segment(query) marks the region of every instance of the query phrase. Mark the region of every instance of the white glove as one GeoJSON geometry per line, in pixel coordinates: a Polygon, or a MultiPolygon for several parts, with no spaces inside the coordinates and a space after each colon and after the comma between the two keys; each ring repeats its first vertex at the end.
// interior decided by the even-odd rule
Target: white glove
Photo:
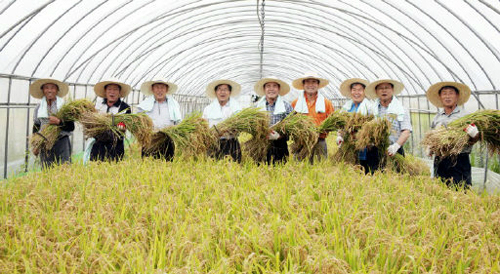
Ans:
{"type": "Polygon", "coordinates": [[[473,124],[469,124],[464,130],[471,138],[475,138],[479,133],[479,131],[477,127],[473,124]]]}
{"type": "Polygon", "coordinates": [[[281,135],[277,132],[273,130],[269,133],[268,138],[270,140],[277,140],[280,136],[281,135]]]}
{"type": "Polygon", "coordinates": [[[336,145],[337,143],[338,147],[342,147],[341,146],[344,141],[343,137],[339,135],[338,135],[336,139],[336,145]]]}
{"type": "Polygon", "coordinates": [[[387,151],[389,156],[391,156],[391,157],[395,155],[401,146],[400,146],[397,142],[393,144],[388,147],[387,151]]]}

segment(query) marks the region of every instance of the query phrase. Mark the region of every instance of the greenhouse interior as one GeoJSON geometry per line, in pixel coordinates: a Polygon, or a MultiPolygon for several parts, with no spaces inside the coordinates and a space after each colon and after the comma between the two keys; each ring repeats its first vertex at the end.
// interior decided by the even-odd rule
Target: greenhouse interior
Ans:
{"type": "MultiPolygon", "coordinates": [[[[445,125],[436,130],[460,133],[465,146],[473,144],[470,155],[472,190],[447,188],[434,174],[436,157],[423,143],[433,131],[435,116],[449,114],[429,100],[430,87],[439,82],[457,83],[470,88],[470,97],[463,106],[465,113],[495,113],[483,119],[500,119],[500,0],[68,0],[2,0],[0,8],[0,273],[500,273],[500,165],[499,144],[500,128],[483,128],[470,122],[460,128],[445,125]],[[138,111],[149,98],[140,85],[154,80],[171,90],[173,82],[176,92],[167,96],[177,102],[182,117],[200,122],[190,134],[219,134],[214,142],[242,142],[243,157],[262,151],[243,149],[264,139],[263,150],[284,137],[267,123],[248,142],[250,129],[242,129],[228,139],[201,114],[219,99],[221,115],[237,104],[244,108],[232,114],[253,113],[248,120],[261,118],[258,104],[276,107],[292,105],[310,109],[307,85],[318,85],[315,96],[331,103],[337,116],[351,100],[342,93],[342,83],[354,77],[372,84],[381,78],[403,84],[395,97],[408,114],[412,129],[407,141],[382,150],[387,160],[404,149],[405,158],[419,163],[423,173],[412,174],[400,168],[372,173],[333,157],[344,145],[343,132],[339,127],[328,135],[309,120],[297,123],[312,141],[308,153],[323,140],[329,152],[323,161],[297,157],[298,135],[287,135],[284,145],[292,150],[288,162],[275,165],[228,159],[211,159],[208,148],[193,158],[177,157],[177,152],[190,144],[175,142],[175,158],[165,161],[146,158],[140,138],[126,122],[114,123],[118,117],[147,117],[138,111]],[[87,127],[76,119],[74,129],[67,137],[71,163],[45,169],[33,147],[33,138],[49,140],[36,129],[40,108],[47,107],[44,97],[34,96],[30,87],[41,79],[55,79],[69,86],[65,101],[109,105],[106,96],[97,96],[99,84],[112,78],[132,88],[122,101],[130,106],[132,114],[109,115],[111,132],[125,138],[125,161],[86,163],[86,150],[94,144],[87,127]],[[290,84],[290,90],[274,101],[257,92],[258,82],[267,77],[280,88],[290,84]],[[218,88],[226,84],[230,95],[234,86],[229,80],[241,86],[224,111],[218,88]],[[301,79],[301,89],[292,83],[301,79]]],[[[353,156],[361,162],[361,152],[370,150],[373,143],[367,143],[353,156]]],[[[374,99],[366,95],[366,102],[380,103],[377,85],[374,99]]],[[[321,102],[314,105],[320,116],[321,102]]],[[[390,135],[390,122],[384,134],[390,135]]],[[[45,94],[43,83],[38,91],[45,94]]],[[[54,124],[65,124],[61,118],[54,124]]]]}
{"type": "MultiPolygon", "coordinates": [[[[184,114],[202,110],[211,101],[205,95],[205,86],[214,79],[231,79],[243,85],[238,101],[251,106],[254,83],[263,77],[276,76],[289,82],[307,72],[316,72],[331,82],[319,91],[339,109],[347,99],[339,93],[340,82],[355,77],[371,80],[387,77],[401,81],[406,86],[400,97],[411,112],[413,131],[408,145],[412,154],[423,157],[423,149],[419,144],[437,110],[424,96],[429,85],[441,81],[454,81],[467,84],[473,92],[465,107],[470,112],[481,109],[499,109],[498,69],[500,64],[499,33],[500,9],[497,1],[354,1],[204,1],[2,1],[0,8],[0,88],[1,142],[4,148],[0,156],[0,170],[4,178],[16,173],[29,170],[34,161],[26,141],[31,133],[33,109],[38,100],[28,94],[28,86],[36,79],[50,77],[69,83],[71,90],[69,97],[95,99],[93,84],[113,76],[129,84],[135,89],[125,100],[134,106],[144,98],[138,90],[142,82],[153,79],[167,79],[177,84],[180,90],[175,94],[184,114]]],[[[487,170],[499,172],[499,156],[491,157],[478,144],[474,154],[475,182],[498,182],[498,177],[487,170]]],[[[73,153],[82,152],[85,140],[80,131],[76,130],[72,137],[73,153]]],[[[292,88],[285,100],[291,101],[301,93],[292,88]]]]}

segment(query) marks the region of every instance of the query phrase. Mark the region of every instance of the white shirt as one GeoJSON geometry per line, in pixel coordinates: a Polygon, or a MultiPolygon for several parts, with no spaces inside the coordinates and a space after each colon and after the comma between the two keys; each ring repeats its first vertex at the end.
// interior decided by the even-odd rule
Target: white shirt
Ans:
{"type": "Polygon", "coordinates": [[[220,103],[219,105],[221,109],[222,114],[222,118],[218,119],[210,119],[208,113],[208,107],[205,108],[203,114],[203,118],[209,121],[209,127],[211,127],[214,125],[216,125],[226,119],[230,117],[233,113],[233,112],[230,106],[230,99],[224,106],[220,106],[220,103]]]}
{"type": "Polygon", "coordinates": [[[152,110],[145,113],[152,119],[155,130],[156,129],[161,129],[175,124],[170,118],[170,114],[167,101],[166,100],[160,103],[159,104],[156,100],[155,102],[152,110]]]}

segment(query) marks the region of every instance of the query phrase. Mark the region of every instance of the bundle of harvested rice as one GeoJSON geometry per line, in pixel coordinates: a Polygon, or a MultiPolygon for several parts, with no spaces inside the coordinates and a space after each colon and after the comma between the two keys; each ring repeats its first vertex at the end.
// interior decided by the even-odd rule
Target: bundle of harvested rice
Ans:
{"type": "Polygon", "coordinates": [[[357,113],[339,112],[333,112],[322,124],[318,129],[320,132],[337,130],[342,133],[344,141],[339,149],[335,152],[334,159],[337,161],[342,161],[353,164],[357,163],[358,153],[356,146],[356,140],[358,131],[368,122],[374,119],[374,115],[365,115],[357,113]]]}
{"type": "Polygon", "coordinates": [[[318,139],[318,134],[316,126],[313,121],[309,116],[298,114],[295,112],[293,112],[281,121],[272,126],[271,129],[276,131],[281,135],[287,135],[293,143],[292,142],[291,148],[291,152],[296,155],[300,159],[304,159],[310,156],[312,152],[312,150],[318,139]]]}
{"type": "Polygon", "coordinates": [[[408,174],[411,176],[430,176],[430,168],[426,163],[410,154],[407,154],[404,156],[400,154],[396,154],[392,157],[388,157],[387,162],[386,169],[395,171],[396,172],[404,174],[408,174]]]}
{"type": "Polygon", "coordinates": [[[250,107],[249,108],[245,108],[213,127],[215,134],[219,136],[237,136],[239,133],[244,132],[248,133],[253,136],[265,136],[266,138],[269,130],[269,118],[268,113],[263,111],[260,108],[250,107]]]}
{"type": "Polygon", "coordinates": [[[344,112],[338,111],[336,111],[331,114],[320,124],[318,128],[318,132],[325,132],[336,131],[344,128],[347,122],[347,117],[352,114],[344,112]]]}
{"type": "Polygon", "coordinates": [[[467,125],[472,124],[476,125],[481,135],[480,140],[488,145],[488,150],[492,155],[500,152],[500,110],[480,110],[473,113],[457,119],[450,123],[445,127],[440,127],[427,133],[422,143],[423,146],[429,147],[432,152],[439,156],[445,157],[459,155],[469,144],[470,137],[464,130],[467,125]]]}
{"type": "Polygon", "coordinates": [[[252,138],[243,144],[243,148],[250,157],[256,161],[262,161],[266,154],[268,146],[269,122],[269,117],[268,113],[263,111],[259,108],[250,107],[243,109],[217,125],[213,127],[213,133],[217,138],[223,136],[236,136],[243,132],[250,134],[252,138]]]}
{"type": "Polygon", "coordinates": [[[111,114],[91,113],[86,113],[81,117],[80,122],[84,128],[84,132],[85,136],[94,138],[109,132],[113,135],[115,141],[124,136],[124,132],[118,129],[116,125],[120,123],[124,123],[126,127],[138,141],[143,146],[148,144],[151,140],[151,135],[153,128],[153,123],[150,117],[143,113],[137,114],[131,114],[119,113],[115,115],[111,114]]]}
{"type": "Polygon", "coordinates": [[[357,163],[358,157],[358,151],[356,150],[355,143],[352,139],[350,135],[346,135],[344,138],[344,141],[340,147],[338,148],[333,157],[336,162],[340,162],[342,161],[346,163],[353,164],[353,165],[357,163]]]}
{"type": "Polygon", "coordinates": [[[384,118],[376,118],[362,125],[361,129],[357,132],[356,136],[355,145],[356,149],[359,150],[366,148],[368,146],[374,146],[378,147],[380,151],[385,151],[389,145],[389,139],[391,127],[391,122],[384,118]]]}
{"type": "Polygon", "coordinates": [[[184,118],[178,125],[177,125],[164,128],[154,133],[150,143],[144,147],[146,153],[151,154],[161,150],[170,139],[174,142],[176,149],[176,155],[193,156],[206,155],[207,151],[215,145],[216,141],[208,126],[208,122],[201,117],[201,113],[194,113],[184,118]]]}
{"type": "MultiPolygon", "coordinates": [[[[61,131],[60,126],[47,124],[42,127],[40,131],[32,135],[30,139],[30,145],[33,151],[49,151],[54,145],[58,138],[61,131]]],[[[72,122],[80,120],[81,116],[88,112],[94,112],[95,110],[93,103],[86,99],[81,99],[77,100],[69,101],[60,108],[57,113],[53,115],[63,121],[70,121],[72,122]]]]}

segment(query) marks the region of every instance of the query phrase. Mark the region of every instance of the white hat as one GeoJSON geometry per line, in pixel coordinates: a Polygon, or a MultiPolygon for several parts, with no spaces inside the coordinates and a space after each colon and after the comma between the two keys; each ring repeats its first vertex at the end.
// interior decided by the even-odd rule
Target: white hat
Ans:
{"type": "Polygon", "coordinates": [[[457,105],[464,105],[469,99],[471,95],[471,89],[466,85],[461,83],[448,81],[446,82],[439,82],[430,86],[426,93],[428,99],[434,106],[439,107],[444,107],[442,103],[441,99],[439,95],[439,91],[446,86],[451,86],[457,88],[459,92],[459,95],[457,105]]]}
{"type": "Polygon", "coordinates": [[[322,78],[319,77],[317,73],[313,72],[309,72],[305,74],[302,77],[297,79],[292,82],[292,86],[297,89],[299,90],[303,90],[304,89],[303,82],[304,80],[309,79],[315,79],[319,81],[319,88],[322,88],[326,86],[330,82],[326,79],[322,78]]]}
{"type": "Polygon", "coordinates": [[[175,84],[171,82],[160,80],[152,80],[154,81],[150,81],[144,82],[141,86],[141,91],[144,95],[148,96],[153,94],[152,91],[152,86],[155,84],[164,84],[168,86],[168,89],[167,94],[172,94],[176,92],[178,88],[179,87],[175,84]]]}
{"type": "Polygon", "coordinates": [[[211,98],[215,98],[216,97],[215,90],[216,87],[222,84],[225,84],[231,86],[231,93],[230,97],[234,97],[238,95],[239,94],[241,90],[241,86],[237,83],[233,81],[224,79],[220,80],[216,80],[208,84],[208,85],[206,89],[207,96],[211,98]]]}
{"type": "MultiPolygon", "coordinates": [[[[340,92],[344,97],[351,98],[351,86],[354,84],[360,84],[364,85],[365,90],[366,88],[369,84],[369,81],[359,78],[350,78],[352,79],[348,79],[342,82],[340,86],[340,92]]],[[[366,92],[365,95],[366,97],[366,92]]],[[[373,98],[368,98],[371,99],[373,98]]]]}
{"type": "Polygon", "coordinates": [[[32,83],[29,88],[29,92],[31,96],[38,99],[42,99],[44,96],[42,89],[42,85],[49,83],[54,84],[59,87],[58,88],[57,96],[59,97],[63,97],[67,95],[69,91],[69,86],[65,83],[52,78],[42,78],[44,79],[39,79],[32,83]]]}
{"type": "Polygon", "coordinates": [[[131,90],[131,86],[128,85],[114,78],[113,78],[97,83],[94,87],[94,92],[95,92],[97,96],[104,98],[106,97],[105,88],[106,85],[111,84],[115,84],[120,86],[121,87],[120,94],[120,98],[124,98],[129,94],[131,90]]]}
{"type": "Polygon", "coordinates": [[[273,76],[269,76],[271,77],[264,78],[258,81],[254,86],[254,90],[256,94],[260,96],[265,96],[264,85],[267,83],[274,82],[279,84],[280,86],[280,90],[279,95],[282,96],[286,95],[290,90],[290,86],[285,82],[273,76]]]}
{"type": "Polygon", "coordinates": [[[376,87],[380,84],[385,83],[389,83],[393,85],[393,89],[394,91],[393,95],[397,95],[401,93],[404,88],[404,85],[400,82],[395,80],[389,79],[380,79],[370,83],[365,89],[365,93],[368,98],[377,98],[378,96],[376,93],[376,87]]]}

